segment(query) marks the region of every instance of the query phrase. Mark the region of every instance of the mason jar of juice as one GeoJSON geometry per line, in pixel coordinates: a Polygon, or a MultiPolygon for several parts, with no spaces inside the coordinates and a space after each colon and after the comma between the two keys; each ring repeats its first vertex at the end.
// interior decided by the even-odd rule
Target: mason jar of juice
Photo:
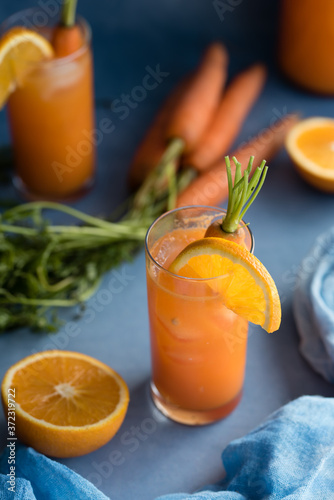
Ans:
{"type": "MultiPolygon", "coordinates": [[[[152,369],[151,392],[154,403],[165,415],[176,421],[191,425],[200,425],[209,423],[225,417],[237,406],[242,394],[246,359],[248,322],[224,306],[218,290],[220,277],[208,279],[187,278],[171,273],[168,268],[178,254],[191,242],[203,238],[207,228],[217,220],[221,221],[226,212],[217,208],[196,206],[176,209],[166,213],[156,220],[148,231],[146,239],[146,264],[152,369]]],[[[253,239],[249,228],[242,222],[239,229],[240,241],[249,251],[253,251],[253,239]]]]}
{"type": "Polygon", "coordinates": [[[323,94],[334,94],[334,60],[333,56],[334,44],[334,0],[281,0],[281,8],[279,28],[279,40],[278,51],[279,65],[286,76],[298,85],[308,90],[323,94]]]}
{"type": "MultiPolygon", "coordinates": [[[[79,18],[78,22],[82,36],[82,45],[74,52],[64,57],[58,57],[32,64],[9,98],[8,105],[8,115],[15,161],[14,184],[28,199],[40,199],[63,200],[76,198],[90,188],[93,182],[95,169],[93,78],[93,69],[91,45],[91,30],[86,21],[79,18]]],[[[23,26],[38,33],[51,40],[57,21],[54,16],[49,15],[42,9],[30,9],[11,16],[1,27],[2,33],[15,26],[23,26]]]]}

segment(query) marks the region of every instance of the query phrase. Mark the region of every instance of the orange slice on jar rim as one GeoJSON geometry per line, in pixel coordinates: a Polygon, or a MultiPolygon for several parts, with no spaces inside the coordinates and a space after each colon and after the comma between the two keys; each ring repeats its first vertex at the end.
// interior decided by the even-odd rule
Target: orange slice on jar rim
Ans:
{"type": "Polygon", "coordinates": [[[29,30],[23,27],[14,27],[5,33],[0,40],[0,109],[4,106],[9,96],[15,89],[24,80],[24,76],[31,67],[31,65],[47,59],[51,59],[54,55],[53,49],[48,40],[33,30],[29,30]]]}
{"type": "Polygon", "coordinates": [[[273,332],[279,328],[281,320],[281,307],[278,292],[273,279],[267,270],[259,260],[241,245],[221,238],[207,237],[196,241],[190,244],[178,255],[169,268],[172,273],[189,278],[209,280],[205,282],[214,289],[216,293],[220,294],[223,305],[245,319],[253,323],[261,325],[267,332],[273,332]]]}

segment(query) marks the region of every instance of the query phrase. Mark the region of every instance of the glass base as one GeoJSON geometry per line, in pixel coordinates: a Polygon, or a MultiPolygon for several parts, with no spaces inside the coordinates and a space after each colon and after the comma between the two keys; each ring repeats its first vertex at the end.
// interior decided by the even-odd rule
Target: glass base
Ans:
{"type": "Polygon", "coordinates": [[[156,407],[166,416],[172,420],[183,424],[196,426],[197,425],[204,425],[212,423],[222,419],[230,414],[236,407],[240,401],[242,396],[242,390],[238,393],[236,397],[221,407],[209,410],[191,410],[183,409],[167,402],[160,393],[153,382],[151,382],[150,392],[151,390],[151,396],[156,407]]]}
{"type": "Polygon", "coordinates": [[[90,178],[84,185],[82,185],[80,189],[72,193],[67,194],[62,196],[52,195],[37,193],[32,192],[22,180],[20,177],[15,175],[12,180],[14,187],[22,197],[28,201],[41,201],[64,202],[71,202],[75,201],[79,199],[85,195],[91,190],[94,185],[95,181],[95,177],[90,178]]]}

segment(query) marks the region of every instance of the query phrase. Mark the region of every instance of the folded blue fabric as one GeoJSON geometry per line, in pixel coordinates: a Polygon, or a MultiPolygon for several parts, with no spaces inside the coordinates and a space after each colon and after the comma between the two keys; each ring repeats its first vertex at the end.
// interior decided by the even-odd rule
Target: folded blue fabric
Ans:
{"type": "MultiPolygon", "coordinates": [[[[276,500],[284,499],[295,500],[334,500],[334,398],[325,398],[318,396],[304,396],[286,405],[269,417],[267,421],[246,436],[232,442],[224,451],[222,457],[226,473],[224,479],[220,482],[192,495],[180,493],[163,496],[156,500],[276,500]]],[[[108,500],[105,496],[86,480],[66,467],[30,449],[20,445],[16,447],[15,480],[15,494],[9,490],[10,484],[8,473],[8,452],[3,454],[0,460],[0,500],[108,500]]]]}
{"type": "Polygon", "coordinates": [[[294,296],[294,315],[298,331],[301,339],[300,348],[302,354],[315,370],[327,380],[334,383],[334,227],[317,238],[312,248],[299,267],[298,271],[294,296]]]}
{"type": "Polygon", "coordinates": [[[0,459],[0,500],[93,500],[109,500],[103,493],[96,489],[94,485],[67,467],[53,460],[52,460],[30,448],[20,445],[15,440],[15,479],[10,482],[10,450],[8,446],[0,459]]]}
{"type": "Polygon", "coordinates": [[[173,494],[161,496],[158,500],[277,500],[285,499],[292,500],[334,500],[334,398],[323,398],[319,396],[304,396],[288,404],[277,411],[263,424],[243,438],[233,441],[223,452],[222,458],[226,473],[224,479],[219,483],[193,495],[185,494],[173,494]]]}

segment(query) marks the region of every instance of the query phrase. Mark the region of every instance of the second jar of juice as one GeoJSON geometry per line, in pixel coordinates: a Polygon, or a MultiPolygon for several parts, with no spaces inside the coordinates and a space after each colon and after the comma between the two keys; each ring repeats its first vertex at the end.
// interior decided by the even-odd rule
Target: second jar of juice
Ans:
{"type": "MultiPolygon", "coordinates": [[[[19,190],[29,199],[39,199],[43,198],[59,200],[72,199],[85,192],[92,184],[94,178],[95,164],[93,85],[92,55],[90,46],[91,32],[87,23],[81,19],[79,23],[82,34],[83,44],[77,51],[65,57],[51,59],[33,65],[10,97],[8,104],[8,112],[15,162],[15,176],[14,181],[19,190]]],[[[29,29],[34,29],[47,38],[51,40],[53,26],[36,26],[36,21],[44,19],[36,14],[36,10],[32,9],[12,16],[3,26],[4,30],[22,24],[29,29]]]]}

